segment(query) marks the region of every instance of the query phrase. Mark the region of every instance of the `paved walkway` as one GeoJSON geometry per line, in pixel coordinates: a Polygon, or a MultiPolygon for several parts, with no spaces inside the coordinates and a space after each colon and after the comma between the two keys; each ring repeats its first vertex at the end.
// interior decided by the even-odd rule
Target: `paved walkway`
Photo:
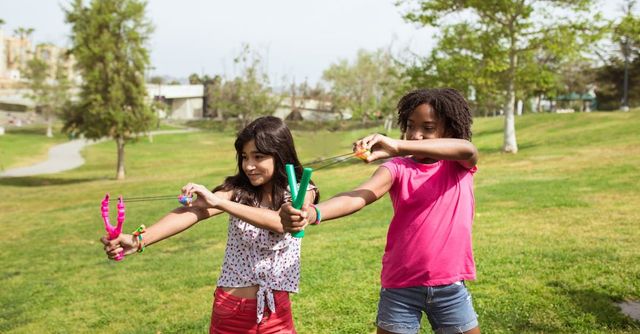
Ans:
{"type": "MultiPolygon", "coordinates": [[[[78,139],[52,147],[49,151],[48,156],[48,160],[30,166],[6,170],[0,173],[0,177],[18,177],[31,176],[56,173],[76,168],[84,164],[85,162],[80,153],[84,147],[101,142],[106,140],[91,141],[86,139],[78,139]]],[[[180,130],[164,130],[151,132],[152,135],[173,134],[200,131],[192,128],[180,130]]]]}
{"type": "Polygon", "coordinates": [[[628,316],[637,321],[640,321],[640,301],[628,301],[624,302],[616,303],[616,305],[620,308],[622,313],[628,316]]]}

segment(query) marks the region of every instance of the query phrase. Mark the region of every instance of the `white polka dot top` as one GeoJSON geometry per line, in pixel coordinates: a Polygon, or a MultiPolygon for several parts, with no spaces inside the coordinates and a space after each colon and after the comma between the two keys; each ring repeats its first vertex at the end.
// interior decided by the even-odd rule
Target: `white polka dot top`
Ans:
{"type": "MultiPolygon", "coordinates": [[[[220,287],[244,287],[258,285],[259,289],[257,295],[257,323],[261,321],[263,316],[265,301],[271,312],[275,312],[275,305],[272,290],[298,292],[300,273],[300,253],[301,239],[292,237],[289,233],[280,234],[256,227],[234,216],[230,215],[228,227],[228,236],[224,260],[221,273],[216,284],[220,287]]],[[[290,200],[290,194],[287,190],[285,200],[290,200]]],[[[316,188],[309,184],[309,189],[316,188]]]]}

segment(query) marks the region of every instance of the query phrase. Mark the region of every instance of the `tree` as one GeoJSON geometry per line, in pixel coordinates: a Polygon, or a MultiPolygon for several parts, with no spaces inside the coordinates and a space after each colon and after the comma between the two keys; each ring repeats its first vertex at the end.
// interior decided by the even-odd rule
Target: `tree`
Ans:
{"type": "Polygon", "coordinates": [[[21,39],[29,39],[32,34],[34,31],[34,29],[33,28],[29,28],[19,27],[15,29],[14,30],[14,34],[18,36],[21,39]]]}
{"type": "Polygon", "coordinates": [[[150,83],[153,84],[161,85],[162,84],[166,81],[165,80],[162,76],[152,76],[149,80],[150,83]]]}
{"type": "Polygon", "coordinates": [[[629,64],[633,59],[634,54],[638,55],[638,50],[640,47],[640,17],[634,15],[633,10],[637,1],[632,1],[625,2],[625,14],[620,23],[619,23],[614,27],[613,40],[620,46],[620,50],[624,60],[624,73],[623,86],[622,109],[627,111],[629,106],[628,99],[629,75],[629,64]]]}
{"type": "Polygon", "coordinates": [[[514,112],[519,78],[523,65],[522,60],[526,59],[533,52],[544,48],[559,57],[571,56],[600,36],[593,30],[593,22],[598,22],[599,14],[593,15],[589,10],[594,0],[494,0],[490,1],[478,0],[406,0],[401,3],[417,3],[417,8],[408,11],[404,16],[406,20],[427,26],[446,27],[457,24],[464,24],[477,34],[477,39],[483,41],[483,55],[478,60],[487,66],[495,68],[504,92],[504,109],[505,118],[503,152],[517,153],[517,145],[514,112]],[[463,14],[458,16],[463,23],[450,23],[456,18],[449,14],[463,14]]]}
{"type": "Polygon", "coordinates": [[[23,74],[28,81],[28,85],[32,93],[26,95],[32,99],[41,110],[47,122],[47,137],[53,137],[52,124],[55,117],[69,101],[69,92],[71,85],[67,73],[67,69],[65,65],[65,55],[55,59],[54,77],[50,78],[51,69],[46,61],[37,57],[30,59],[23,70],[23,74]]]}
{"type": "Polygon", "coordinates": [[[125,179],[124,152],[125,144],[134,139],[141,133],[146,132],[156,123],[156,116],[146,98],[147,94],[144,79],[145,70],[149,64],[149,54],[145,45],[152,31],[151,23],[145,18],[146,3],[138,0],[94,0],[86,7],[82,0],[75,0],[66,12],[66,21],[72,25],[71,39],[73,44],[72,51],[83,79],[79,100],[66,110],[64,130],[73,133],[80,133],[91,139],[106,137],[114,138],[117,146],[117,179],[125,179]]]}
{"type": "Polygon", "coordinates": [[[629,89],[629,87],[636,87],[640,81],[640,17],[634,11],[637,1],[626,1],[623,10],[623,15],[619,20],[611,22],[610,40],[613,44],[606,47],[598,53],[603,65],[596,70],[597,84],[596,92],[600,109],[612,110],[631,105],[640,105],[640,89],[629,89]]]}
{"type": "Polygon", "coordinates": [[[281,101],[279,97],[273,94],[269,85],[269,80],[268,76],[263,69],[261,63],[261,56],[247,45],[243,45],[243,49],[240,53],[234,60],[235,65],[240,68],[240,74],[232,79],[222,80],[220,83],[216,78],[212,79],[212,84],[210,88],[207,92],[208,99],[208,106],[213,110],[220,113],[220,118],[223,112],[226,116],[235,116],[241,118],[241,126],[244,127],[256,117],[263,115],[270,115],[274,113],[281,101]]]}
{"type": "Polygon", "coordinates": [[[335,108],[342,109],[350,109],[353,113],[354,118],[360,118],[364,124],[369,119],[380,118],[393,113],[402,79],[401,71],[389,52],[382,50],[371,52],[364,50],[359,50],[355,60],[352,64],[347,59],[342,59],[333,64],[323,72],[323,78],[331,87],[332,103],[335,108]]]}
{"type": "Polygon", "coordinates": [[[188,78],[189,84],[194,85],[198,84],[202,84],[203,82],[203,81],[196,73],[192,73],[188,78]]]}
{"type": "Polygon", "coordinates": [[[490,47],[492,38],[490,34],[481,34],[468,24],[463,23],[444,27],[440,39],[428,57],[411,59],[409,63],[405,63],[405,70],[412,87],[449,87],[457,89],[468,99],[474,114],[482,114],[486,116],[490,113],[495,113],[502,103],[504,99],[501,93],[501,74],[505,68],[503,64],[491,61],[487,58],[497,57],[493,53],[501,51],[490,47]]]}

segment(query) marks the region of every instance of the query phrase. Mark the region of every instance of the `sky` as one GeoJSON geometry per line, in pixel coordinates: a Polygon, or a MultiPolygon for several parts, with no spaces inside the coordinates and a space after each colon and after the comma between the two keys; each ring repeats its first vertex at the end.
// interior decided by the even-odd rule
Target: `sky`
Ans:
{"type": "MultiPolygon", "coordinates": [[[[306,80],[313,85],[321,79],[323,70],[341,59],[354,59],[358,49],[373,50],[390,47],[394,50],[426,55],[435,44],[434,29],[420,27],[402,20],[401,8],[394,6],[395,0],[274,0],[270,1],[250,0],[148,0],[147,16],[156,27],[150,41],[152,69],[150,75],[169,76],[175,78],[187,78],[190,73],[233,76],[235,71],[232,60],[241,50],[243,43],[248,44],[262,55],[266,69],[274,85],[289,83],[294,80],[298,83],[306,80]]],[[[70,27],[64,21],[63,6],[68,7],[69,1],[51,0],[0,0],[0,18],[6,22],[2,28],[8,35],[17,27],[34,28],[33,39],[35,43],[49,42],[61,46],[69,46],[70,27]]],[[[619,0],[602,2],[598,7],[608,17],[619,15],[619,0]]]]}

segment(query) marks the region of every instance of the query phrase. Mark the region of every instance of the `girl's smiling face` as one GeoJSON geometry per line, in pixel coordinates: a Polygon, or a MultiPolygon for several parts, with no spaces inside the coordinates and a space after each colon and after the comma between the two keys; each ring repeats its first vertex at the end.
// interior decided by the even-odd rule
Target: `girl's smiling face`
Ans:
{"type": "Polygon", "coordinates": [[[242,153],[242,169],[252,185],[258,187],[270,184],[274,173],[274,160],[273,156],[259,152],[255,144],[255,140],[250,140],[243,146],[242,153]]]}

